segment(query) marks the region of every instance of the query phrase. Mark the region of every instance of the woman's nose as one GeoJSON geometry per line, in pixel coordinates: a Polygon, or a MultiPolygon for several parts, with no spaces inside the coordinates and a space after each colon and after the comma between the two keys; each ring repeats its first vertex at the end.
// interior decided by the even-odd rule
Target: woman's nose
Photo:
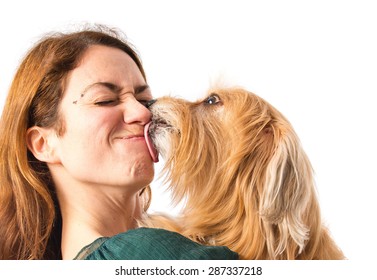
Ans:
{"type": "Polygon", "coordinates": [[[124,121],[127,123],[132,123],[136,122],[144,124],[148,123],[151,119],[152,115],[150,111],[147,108],[147,106],[141,103],[137,100],[133,98],[133,101],[128,103],[124,111],[124,121]]]}

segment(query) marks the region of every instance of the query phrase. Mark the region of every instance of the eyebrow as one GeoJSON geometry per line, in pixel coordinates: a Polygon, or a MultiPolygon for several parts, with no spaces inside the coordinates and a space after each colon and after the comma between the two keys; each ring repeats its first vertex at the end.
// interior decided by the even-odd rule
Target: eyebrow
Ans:
{"type": "Polygon", "coordinates": [[[142,93],[145,91],[150,89],[149,85],[147,84],[142,84],[144,85],[137,86],[135,89],[135,95],[142,93]]]}
{"type": "MultiPolygon", "coordinates": [[[[91,89],[98,86],[102,86],[117,94],[119,94],[122,90],[123,89],[119,86],[115,84],[108,82],[97,82],[87,86],[81,93],[81,97],[82,97],[91,89]]],[[[138,86],[137,86],[134,91],[135,96],[136,95],[141,93],[150,88],[149,85],[145,84],[142,85],[138,86]]]]}

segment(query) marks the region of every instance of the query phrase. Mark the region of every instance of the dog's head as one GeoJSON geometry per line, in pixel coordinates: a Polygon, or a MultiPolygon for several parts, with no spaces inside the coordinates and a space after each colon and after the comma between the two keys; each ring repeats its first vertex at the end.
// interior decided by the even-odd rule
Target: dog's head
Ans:
{"type": "Polygon", "coordinates": [[[212,235],[222,231],[221,223],[228,222],[228,227],[232,227],[231,222],[236,220],[235,225],[244,224],[242,231],[250,224],[249,231],[260,231],[267,241],[265,246],[271,256],[276,256],[286,250],[290,242],[295,244],[295,255],[303,250],[309,233],[308,219],[317,219],[318,217],[309,217],[309,207],[317,207],[311,166],[291,125],[283,115],[267,102],[256,95],[239,88],[211,90],[203,100],[196,102],[190,102],[180,99],[165,97],[159,99],[150,107],[153,117],[149,131],[157,149],[165,160],[165,170],[176,200],[187,199],[187,211],[197,216],[198,223],[207,223],[212,235]]]}

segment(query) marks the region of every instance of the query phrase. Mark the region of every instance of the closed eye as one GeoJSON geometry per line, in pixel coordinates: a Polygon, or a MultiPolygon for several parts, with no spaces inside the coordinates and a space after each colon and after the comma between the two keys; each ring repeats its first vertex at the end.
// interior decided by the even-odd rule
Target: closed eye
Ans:
{"type": "Polygon", "coordinates": [[[147,107],[147,106],[151,100],[152,99],[147,99],[149,100],[139,100],[137,101],[143,105],[143,106],[147,107]]]}
{"type": "Polygon", "coordinates": [[[119,101],[116,99],[114,100],[110,100],[98,101],[94,103],[94,105],[99,106],[107,106],[114,105],[118,104],[119,101]]]}

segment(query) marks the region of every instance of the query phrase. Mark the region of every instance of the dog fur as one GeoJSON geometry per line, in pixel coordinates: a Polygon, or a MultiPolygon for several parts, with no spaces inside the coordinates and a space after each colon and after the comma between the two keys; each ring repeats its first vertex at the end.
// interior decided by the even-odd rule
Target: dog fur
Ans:
{"type": "Polygon", "coordinates": [[[158,227],[176,231],[193,240],[204,244],[225,246],[238,253],[241,259],[344,259],[344,255],[332,239],[328,230],[323,226],[314,181],[312,167],[291,124],[280,112],[260,97],[241,88],[222,88],[211,90],[206,98],[197,102],[191,102],[181,99],[169,97],[160,98],[150,107],[153,117],[149,132],[155,146],[165,160],[164,173],[172,191],[174,202],[186,201],[181,214],[177,217],[155,214],[144,217],[143,226],[158,227]]]}

